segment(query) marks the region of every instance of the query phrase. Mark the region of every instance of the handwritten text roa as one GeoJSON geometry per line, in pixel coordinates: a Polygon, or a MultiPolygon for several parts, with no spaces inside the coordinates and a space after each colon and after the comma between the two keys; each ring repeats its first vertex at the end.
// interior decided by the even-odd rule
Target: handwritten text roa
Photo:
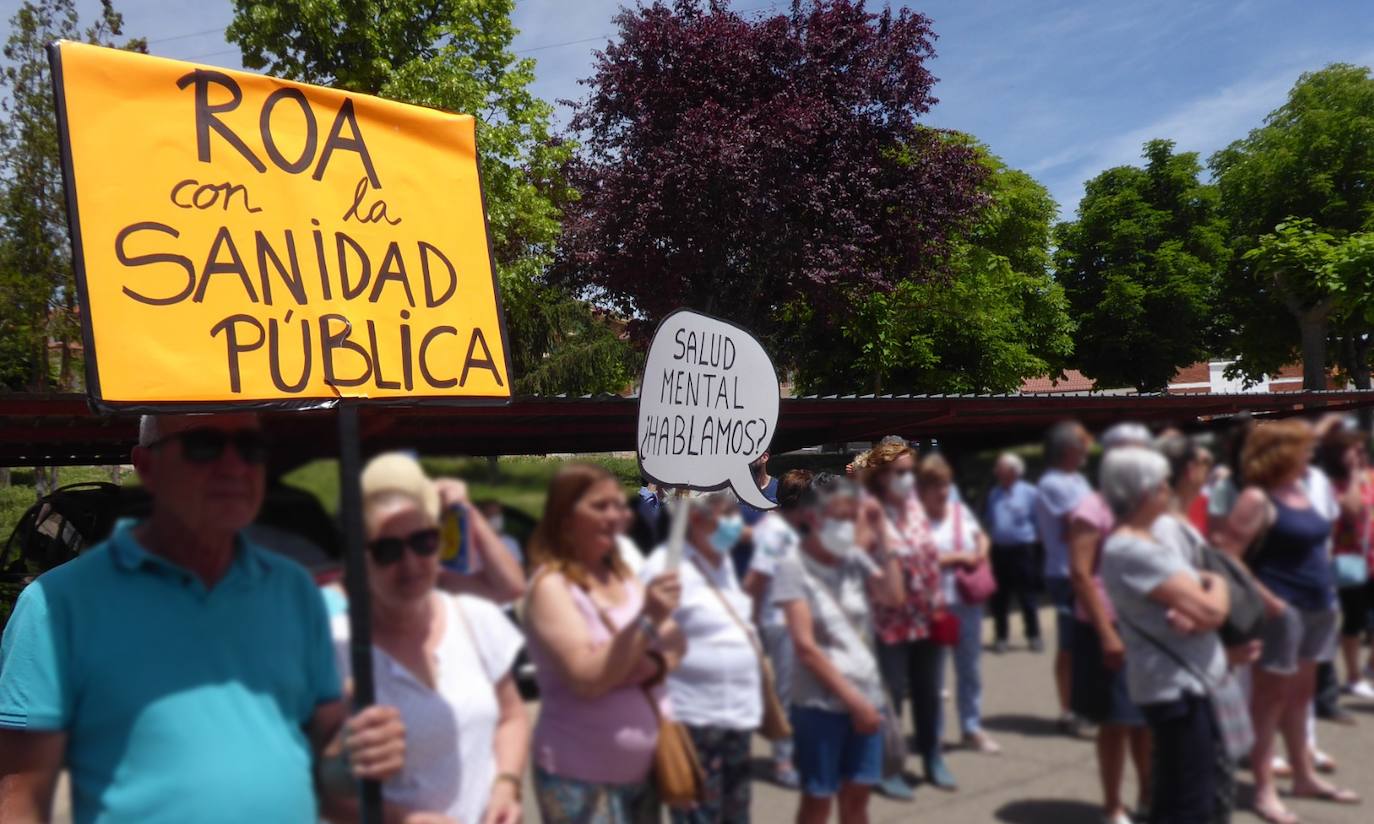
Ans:
{"type": "Polygon", "coordinates": [[[58,96],[83,302],[98,400],[110,405],[289,403],[335,398],[508,398],[506,353],[479,186],[473,118],[360,95],[67,42],[52,47],[58,96]]]}

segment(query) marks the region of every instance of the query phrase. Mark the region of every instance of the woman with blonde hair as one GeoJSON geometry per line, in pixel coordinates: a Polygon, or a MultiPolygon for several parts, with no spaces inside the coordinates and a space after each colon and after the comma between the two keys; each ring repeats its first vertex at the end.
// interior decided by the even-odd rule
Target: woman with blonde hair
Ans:
{"type": "Polygon", "coordinates": [[[1283,735],[1293,773],[1293,795],[1351,804],[1359,801],[1351,790],[1335,788],[1317,775],[1307,732],[1307,713],[1314,696],[1316,663],[1332,659],[1336,645],[1338,626],[1334,579],[1327,547],[1333,524],[1318,511],[1303,481],[1313,454],[1314,437],[1311,427],[1302,421],[1288,420],[1259,425],[1246,441],[1240,457],[1246,488],[1242,491],[1225,526],[1224,547],[1246,560],[1259,584],[1269,615],[1262,633],[1262,652],[1253,669],[1252,713],[1256,742],[1250,759],[1255,779],[1254,810],[1266,821],[1291,824],[1299,819],[1279,801],[1272,762],[1275,734],[1283,735]]]}
{"type": "MultiPolygon", "coordinates": [[[[944,606],[938,553],[931,538],[928,519],[916,493],[916,454],[905,442],[883,441],[868,454],[863,478],[868,493],[881,504],[888,545],[901,565],[903,602],[895,606],[874,605],[873,622],[877,639],[877,656],[884,680],[898,714],[905,698],[910,695],[917,753],[921,756],[927,781],[943,789],[955,789],[957,785],[942,756],[939,733],[940,697],[943,651],[931,638],[931,621],[944,606]]],[[[911,795],[900,776],[887,776],[882,786],[884,794],[900,798],[911,795]]]]}
{"type": "MultiPolygon", "coordinates": [[[[371,595],[372,657],[377,702],[398,707],[406,727],[406,763],[402,772],[382,785],[387,821],[515,824],[522,820],[521,791],[529,747],[530,721],[510,670],[524,642],[519,632],[493,600],[476,594],[451,595],[442,588],[440,515],[444,509],[465,504],[465,487],[458,481],[429,479],[415,459],[402,453],[387,453],[370,460],[361,477],[367,546],[368,583],[371,595]]],[[[469,508],[477,557],[506,553],[495,532],[477,510],[469,508]]],[[[332,619],[336,662],[346,679],[350,672],[350,647],[347,615],[332,619]]],[[[523,585],[523,580],[477,575],[466,585],[471,590],[502,593],[523,585]]],[[[354,811],[347,804],[326,812],[346,820],[354,811]]]]}
{"type": "Polygon", "coordinates": [[[671,616],[679,604],[681,589],[676,571],[664,572],[642,587],[616,551],[616,536],[621,526],[623,493],[617,480],[605,469],[574,463],[561,468],[550,484],[544,514],[530,541],[531,564],[537,569],[526,603],[526,627],[543,703],[534,735],[535,787],[543,821],[553,824],[638,824],[659,821],[660,805],[651,775],[660,717],[671,713],[662,682],[683,656],[685,642],[671,616]]]}

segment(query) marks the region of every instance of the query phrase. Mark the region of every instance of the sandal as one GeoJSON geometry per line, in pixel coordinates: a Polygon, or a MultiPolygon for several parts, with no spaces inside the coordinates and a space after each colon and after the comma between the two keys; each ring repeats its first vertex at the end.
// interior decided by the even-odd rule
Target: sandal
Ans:
{"type": "Polygon", "coordinates": [[[1361,798],[1357,793],[1348,788],[1324,787],[1314,791],[1292,792],[1291,797],[1299,799],[1323,801],[1337,804],[1350,805],[1357,805],[1361,803],[1361,798]]]}
{"type": "Polygon", "coordinates": [[[1299,824],[1300,820],[1298,816],[1291,811],[1281,806],[1276,809],[1266,809],[1256,805],[1251,807],[1251,811],[1258,817],[1269,824],[1299,824]]]}

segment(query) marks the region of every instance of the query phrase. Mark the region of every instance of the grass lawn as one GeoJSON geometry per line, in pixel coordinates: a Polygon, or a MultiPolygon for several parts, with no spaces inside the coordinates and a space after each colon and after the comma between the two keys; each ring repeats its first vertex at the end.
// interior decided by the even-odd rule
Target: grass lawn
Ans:
{"type": "MultiPolygon", "coordinates": [[[[639,486],[638,469],[634,458],[598,454],[577,456],[569,460],[541,457],[505,457],[498,459],[494,469],[486,459],[466,458],[426,458],[421,461],[431,476],[459,477],[467,481],[474,499],[495,498],[536,518],[541,514],[548,484],[559,467],[571,460],[593,463],[608,468],[631,492],[639,486]]],[[[338,461],[322,460],[309,463],[285,475],[286,483],[314,494],[331,514],[337,513],[338,503],[338,461]]],[[[10,487],[0,488],[0,545],[8,538],[19,518],[36,501],[32,469],[17,468],[12,471],[10,487]]],[[[94,481],[110,481],[110,475],[106,467],[64,467],[59,470],[60,485],[94,481]]],[[[126,471],[123,478],[124,484],[137,484],[137,478],[133,471],[126,471]]]]}
{"type": "MultiPolygon", "coordinates": [[[[547,487],[556,471],[567,462],[577,461],[601,465],[615,475],[631,493],[639,487],[638,467],[634,458],[597,454],[562,459],[539,457],[501,457],[493,464],[482,458],[422,458],[422,464],[432,477],[459,477],[468,483],[473,500],[496,499],[537,519],[542,513],[547,487]]],[[[312,493],[332,515],[337,512],[339,496],[338,460],[318,460],[305,465],[287,474],[284,479],[287,484],[312,493]]]]}

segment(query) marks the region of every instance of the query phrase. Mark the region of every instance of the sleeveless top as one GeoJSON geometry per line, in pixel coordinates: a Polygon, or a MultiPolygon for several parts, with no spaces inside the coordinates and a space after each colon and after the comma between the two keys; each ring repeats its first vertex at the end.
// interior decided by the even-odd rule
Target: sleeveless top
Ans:
{"type": "MultiPolygon", "coordinates": [[[[533,757],[538,767],[553,775],[589,783],[618,785],[635,784],[648,780],[658,739],[658,718],[639,684],[617,687],[596,698],[579,697],[563,679],[549,653],[532,637],[529,649],[541,698],[541,709],[533,736],[533,757]]],[[[588,592],[565,580],[559,582],[567,587],[589,634],[592,648],[604,647],[612,638],[588,592]]],[[[637,581],[628,578],[625,582],[629,595],[625,603],[605,611],[611,622],[618,630],[634,620],[642,608],[645,593],[637,581]]],[[[661,686],[653,691],[665,716],[672,717],[661,686]]]]}
{"type": "Polygon", "coordinates": [[[1258,580],[1295,608],[1304,611],[1320,611],[1332,608],[1335,602],[1334,579],[1331,562],[1326,552],[1333,525],[1312,507],[1294,508],[1270,496],[1277,517],[1251,559],[1251,567],[1258,580]]]}

